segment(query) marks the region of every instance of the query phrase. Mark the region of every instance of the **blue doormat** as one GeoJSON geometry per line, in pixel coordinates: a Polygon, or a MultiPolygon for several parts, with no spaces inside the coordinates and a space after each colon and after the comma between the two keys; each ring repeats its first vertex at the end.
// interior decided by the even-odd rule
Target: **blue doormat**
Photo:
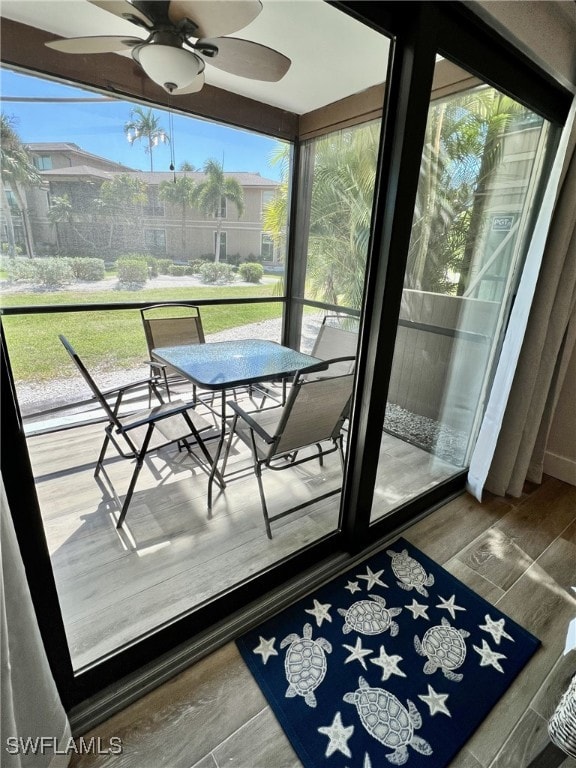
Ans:
{"type": "Polygon", "coordinates": [[[240,651],[305,768],[380,768],[387,765],[406,765],[410,768],[442,768],[450,762],[539,647],[538,640],[406,541],[400,538],[389,548],[337,578],[237,640],[240,651]]]}

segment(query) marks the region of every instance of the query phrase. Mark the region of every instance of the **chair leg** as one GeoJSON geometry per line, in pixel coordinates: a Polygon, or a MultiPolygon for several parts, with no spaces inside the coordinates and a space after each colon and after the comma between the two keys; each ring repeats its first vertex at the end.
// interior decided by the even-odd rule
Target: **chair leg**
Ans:
{"type": "Polygon", "coordinates": [[[225,471],[227,463],[236,426],[238,417],[237,413],[233,419],[230,429],[229,439],[227,441],[224,455],[222,464],[221,473],[222,477],[226,476],[225,475],[225,471]]]}
{"type": "Polygon", "coordinates": [[[254,467],[254,471],[257,479],[263,514],[267,536],[269,539],[273,539],[272,535],[265,496],[262,478],[261,463],[256,460],[254,467]]]}
{"type": "MultiPolygon", "coordinates": [[[[140,449],[136,454],[135,452],[136,464],[134,470],[120,515],[116,528],[121,528],[122,525],[127,513],[128,509],[136,484],[139,475],[147,452],[154,428],[154,424],[149,424],[147,432],[140,449]]],[[[132,445],[131,441],[128,442],[132,445]]]]}
{"type": "MultiPolygon", "coordinates": [[[[199,433],[186,413],[183,413],[183,415],[196,441],[196,442],[208,464],[212,468],[214,465],[215,461],[212,457],[207,449],[205,444],[199,433]]],[[[225,485],[222,474],[216,467],[214,476],[221,489],[225,489],[225,485]]],[[[190,453],[191,451],[186,440],[182,440],[190,453]]]]}
{"type": "Polygon", "coordinates": [[[98,476],[102,468],[103,463],[109,442],[110,442],[110,436],[107,430],[105,430],[105,436],[95,468],[94,475],[96,477],[98,476]]]}
{"type": "Polygon", "coordinates": [[[345,461],[343,447],[343,440],[342,435],[339,435],[339,436],[336,440],[338,446],[342,472],[344,472],[345,466],[345,461]]]}
{"type": "Polygon", "coordinates": [[[139,456],[137,460],[136,464],[125,499],[122,508],[116,527],[121,528],[127,513],[128,509],[136,484],[139,475],[143,464],[143,456],[139,456]]]}
{"type": "Polygon", "coordinates": [[[268,539],[272,539],[272,535],[268,512],[262,478],[261,462],[258,458],[254,434],[254,432],[250,429],[252,455],[254,464],[254,472],[257,479],[260,497],[265,524],[266,531],[268,539]]]}

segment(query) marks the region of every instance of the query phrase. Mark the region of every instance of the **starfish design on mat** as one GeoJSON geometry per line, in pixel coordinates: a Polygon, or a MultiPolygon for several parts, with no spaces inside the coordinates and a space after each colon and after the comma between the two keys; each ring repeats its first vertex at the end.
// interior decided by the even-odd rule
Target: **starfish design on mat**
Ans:
{"type": "Polygon", "coordinates": [[[346,658],[344,663],[348,663],[355,660],[359,661],[362,665],[365,670],[367,670],[366,661],[365,663],[364,657],[372,653],[372,649],[366,649],[362,648],[361,638],[357,637],[355,646],[351,646],[343,643],[343,647],[350,651],[350,655],[346,658]]]}
{"type": "Polygon", "coordinates": [[[352,594],[361,590],[359,586],[357,581],[348,581],[348,585],[344,588],[346,589],[352,594]]]}
{"type": "Polygon", "coordinates": [[[429,606],[420,604],[413,598],[412,604],[404,607],[411,612],[414,619],[421,617],[430,620],[427,611],[429,606]]]}
{"type": "Polygon", "coordinates": [[[331,608],[331,604],[321,604],[318,600],[314,599],[314,607],[310,609],[305,609],[305,612],[313,615],[316,619],[316,623],[319,628],[321,626],[323,621],[325,620],[332,623],[332,618],[329,613],[329,609],[331,608]]]}
{"type": "Polygon", "coordinates": [[[386,681],[394,674],[402,677],[406,677],[406,674],[399,669],[398,663],[403,660],[403,657],[396,655],[389,655],[387,654],[383,645],[380,645],[380,654],[378,658],[369,660],[375,665],[381,667],[382,671],[382,681],[386,681]]]}
{"type": "Polygon", "coordinates": [[[514,638],[509,635],[504,629],[505,619],[503,618],[497,621],[492,619],[488,613],[485,616],[486,625],[479,625],[479,628],[491,634],[495,642],[499,645],[502,638],[506,638],[514,642],[514,638]]]}
{"type": "Polygon", "coordinates": [[[363,768],[372,768],[372,764],[369,756],[366,752],[364,758],[363,768]]]}
{"type": "Polygon", "coordinates": [[[380,580],[380,576],[384,573],[383,569],[378,571],[375,573],[367,566],[365,575],[357,574],[356,573],[356,577],[360,579],[365,579],[367,583],[366,587],[368,591],[370,590],[377,584],[383,587],[387,588],[388,586],[380,580]]]}
{"type": "Polygon", "coordinates": [[[428,706],[430,710],[430,715],[433,716],[438,713],[445,714],[451,718],[451,714],[445,703],[448,697],[448,694],[444,694],[438,693],[433,689],[431,685],[428,685],[428,695],[418,695],[418,698],[425,702],[428,706]]]}
{"type": "Polygon", "coordinates": [[[492,650],[484,639],[482,641],[482,648],[473,645],[474,650],[481,656],[480,666],[493,666],[498,671],[502,673],[505,671],[500,664],[498,659],[506,659],[507,657],[503,654],[498,653],[492,650]]]}
{"type": "Polygon", "coordinates": [[[456,611],[467,611],[464,607],[459,606],[455,604],[455,595],[453,595],[447,599],[440,596],[441,603],[436,605],[437,608],[446,609],[450,614],[453,620],[455,619],[456,611]]]}
{"type": "Polygon", "coordinates": [[[344,727],[339,710],[335,716],[333,721],[330,726],[321,727],[317,729],[319,733],[328,736],[329,742],[326,749],[325,756],[328,757],[337,751],[342,752],[345,756],[350,758],[352,756],[347,743],[354,731],[354,726],[344,727]]]}
{"type": "Polygon", "coordinates": [[[274,647],[274,645],[276,638],[274,637],[268,640],[259,635],[259,645],[254,649],[254,653],[262,655],[262,660],[264,664],[266,664],[270,656],[277,656],[278,654],[277,650],[274,647]]]}

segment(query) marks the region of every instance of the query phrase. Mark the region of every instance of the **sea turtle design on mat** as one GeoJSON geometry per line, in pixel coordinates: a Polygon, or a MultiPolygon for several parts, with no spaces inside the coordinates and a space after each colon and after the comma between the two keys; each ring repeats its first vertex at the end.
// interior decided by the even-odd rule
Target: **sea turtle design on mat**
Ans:
{"type": "Polygon", "coordinates": [[[286,677],[289,684],[285,694],[286,697],[303,696],[306,703],[311,707],[316,707],[317,702],[314,691],[320,684],[324,678],[327,670],[327,662],[325,654],[332,652],[332,646],[325,638],[312,639],[312,625],[308,623],[303,626],[303,637],[299,637],[296,633],[292,633],[282,640],[280,648],[290,645],[285,658],[285,667],[286,677]]]}
{"type": "Polygon", "coordinates": [[[420,563],[409,555],[405,548],[400,554],[391,550],[387,550],[387,554],[392,558],[391,566],[394,573],[398,580],[398,586],[408,591],[414,589],[423,596],[428,597],[428,592],[425,588],[434,585],[434,575],[428,574],[420,563]]]}
{"type": "Polygon", "coordinates": [[[346,618],[342,631],[346,634],[352,631],[367,635],[376,635],[390,629],[390,636],[397,636],[399,629],[398,624],[391,619],[401,613],[402,608],[386,608],[386,600],[378,595],[370,595],[370,599],[362,600],[355,602],[347,609],[338,608],[338,613],[346,618]]]}
{"type": "Polygon", "coordinates": [[[466,646],[464,639],[471,634],[465,630],[452,627],[446,618],[442,618],[441,624],[434,626],[427,630],[421,642],[416,635],[414,641],[416,651],[422,656],[426,656],[428,660],[424,666],[423,671],[427,674],[433,674],[439,667],[447,679],[457,682],[461,681],[464,675],[452,672],[462,665],[466,656],[466,646]]]}
{"type": "Polygon", "coordinates": [[[432,749],[428,742],[414,733],[422,726],[422,718],[411,700],[407,700],[407,710],[394,695],[385,689],[371,687],[363,677],[359,677],[357,690],[344,695],[343,700],[356,706],[359,717],[365,729],[384,746],[395,750],[386,756],[389,762],[395,765],[403,765],[409,759],[408,746],[425,755],[432,755],[432,749]]]}

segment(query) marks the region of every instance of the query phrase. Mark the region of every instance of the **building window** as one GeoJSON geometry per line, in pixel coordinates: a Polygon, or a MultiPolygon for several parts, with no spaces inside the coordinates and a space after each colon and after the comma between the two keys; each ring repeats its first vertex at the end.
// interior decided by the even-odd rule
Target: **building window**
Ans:
{"type": "Polygon", "coordinates": [[[219,218],[223,219],[227,218],[227,200],[225,196],[221,197],[220,205],[219,218]]]}
{"type": "MultiPolygon", "coordinates": [[[[220,234],[220,241],[219,260],[226,259],[227,253],[227,234],[224,230],[220,234]]],[[[217,243],[218,233],[214,231],[214,253],[218,252],[217,251],[217,243]]]]}
{"type": "Polygon", "coordinates": [[[261,233],[261,259],[264,261],[272,261],[274,253],[274,245],[272,237],[266,233],[261,233]]]}
{"type": "Polygon", "coordinates": [[[264,218],[265,213],[268,206],[274,199],[274,192],[270,190],[262,190],[261,213],[261,218],[264,218]]]}
{"type": "Polygon", "coordinates": [[[6,199],[10,208],[20,210],[15,196],[12,190],[4,188],[6,199]]]}
{"type": "Polygon", "coordinates": [[[159,252],[166,253],[166,234],[164,229],[154,228],[148,228],[144,230],[145,245],[148,250],[154,252],[159,252]]]}
{"type": "Polygon", "coordinates": [[[158,189],[154,187],[148,187],[147,194],[148,198],[143,210],[144,215],[151,217],[163,217],[165,213],[164,203],[158,198],[158,189]]]}
{"type": "Polygon", "coordinates": [[[34,164],[38,170],[51,170],[53,166],[52,165],[52,160],[51,156],[47,155],[41,155],[39,156],[35,156],[33,159],[34,164]]]}

